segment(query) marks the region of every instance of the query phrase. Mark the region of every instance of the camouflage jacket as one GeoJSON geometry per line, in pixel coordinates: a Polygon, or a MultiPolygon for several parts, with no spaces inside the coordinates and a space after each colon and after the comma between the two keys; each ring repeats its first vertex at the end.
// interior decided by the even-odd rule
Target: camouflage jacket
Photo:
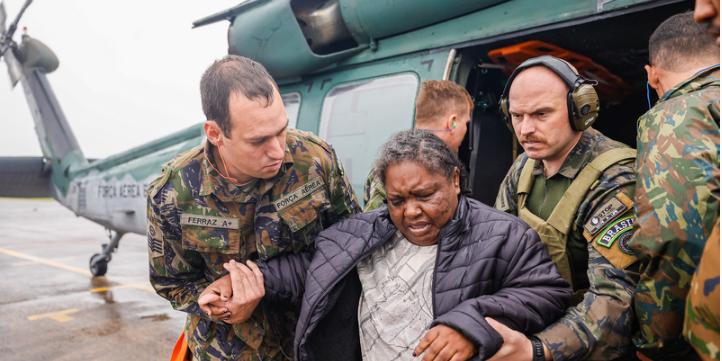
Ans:
{"type": "Polygon", "coordinates": [[[641,256],[649,259],[642,271],[634,302],[641,333],[633,340],[642,352],[655,359],[678,359],[690,351],[681,336],[685,305],[691,277],[700,259],[704,245],[719,215],[720,141],[719,137],[720,83],[718,78],[709,74],[717,68],[696,75],[667,92],[654,107],[639,118],[637,138],[638,149],[637,170],[638,176],[635,198],[635,211],[638,221],[630,246],[641,256]]]}
{"type": "MultiPolygon", "coordinates": [[[[579,207],[568,238],[568,247],[574,247],[586,253],[587,262],[573,264],[572,273],[585,272],[588,279],[588,287],[581,302],[569,308],[564,316],[537,335],[551,352],[555,361],[584,359],[611,360],[631,353],[634,316],[631,306],[633,293],[638,279],[638,264],[625,244],[632,232],[630,228],[615,226],[632,216],[632,203],[635,177],[632,160],[620,162],[606,169],[589,191],[579,207]],[[617,227],[620,231],[612,236],[612,243],[606,242],[604,238],[617,227]],[[593,233],[585,232],[585,228],[594,229],[593,233]],[[625,199],[623,204],[618,199],[625,199]]],[[[574,179],[583,168],[597,156],[611,149],[626,146],[610,139],[591,128],[586,130],[559,170],[558,175],[574,179]]],[[[498,209],[516,215],[518,211],[516,190],[523,167],[528,158],[523,152],[515,161],[501,184],[496,203],[498,209]]],[[[537,176],[543,176],[543,163],[539,162],[533,174],[537,176]]]]}
{"type": "Polygon", "coordinates": [[[384,186],[376,173],[376,169],[372,168],[370,171],[364,184],[363,195],[363,203],[364,201],[363,211],[368,212],[379,208],[385,204],[386,200],[386,194],[384,186]]]}
{"type": "Polygon", "coordinates": [[[236,186],[221,177],[212,162],[212,145],[207,143],[181,155],[164,166],[161,176],[150,185],[148,196],[148,240],[151,283],[159,295],[169,300],[174,308],[188,313],[185,331],[195,360],[290,360],[297,310],[263,301],[249,320],[233,326],[209,319],[199,308],[196,298],[211,282],[225,275],[222,264],[230,260],[265,259],[287,252],[298,252],[311,247],[318,232],[345,217],[360,210],[348,180],[331,147],[312,134],[289,129],[284,163],[276,176],[266,180],[255,180],[246,185],[236,186]]]}
{"type": "Polygon", "coordinates": [[[699,265],[692,279],[685,312],[684,331],[685,338],[704,361],[720,360],[720,229],[720,224],[718,220],[706,243],[699,265]]]}

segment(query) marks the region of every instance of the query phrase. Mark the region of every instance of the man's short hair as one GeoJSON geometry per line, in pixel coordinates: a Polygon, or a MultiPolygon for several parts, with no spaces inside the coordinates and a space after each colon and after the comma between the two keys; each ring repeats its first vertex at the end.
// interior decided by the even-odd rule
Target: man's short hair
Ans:
{"type": "Polygon", "coordinates": [[[450,112],[450,106],[455,111],[473,110],[473,102],[467,90],[461,86],[451,81],[443,80],[430,80],[422,83],[419,94],[416,99],[416,124],[427,124],[450,112]]]}
{"type": "Polygon", "coordinates": [[[719,54],[719,47],[708,32],[703,24],[699,24],[694,21],[692,12],[686,12],[672,16],[660,24],[649,39],[649,60],[651,65],[675,72],[680,72],[688,70],[692,67],[699,64],[700,60],[711,59],[719,54]]]}
{"type": "Polygon", "coordinates": [[[200,84],[202,107],[207,120],[216,121],[226,137],[230,137],[231,130],[229,105],[230,96],[235,93],[239,93],[251,100],[258,99],[265,102],[266,107],[272,104],[274,96],[273,92],[277,85],[263,65],[248,58],[235,55],[229,55],[215,61],[203,74],[200,84]]]}

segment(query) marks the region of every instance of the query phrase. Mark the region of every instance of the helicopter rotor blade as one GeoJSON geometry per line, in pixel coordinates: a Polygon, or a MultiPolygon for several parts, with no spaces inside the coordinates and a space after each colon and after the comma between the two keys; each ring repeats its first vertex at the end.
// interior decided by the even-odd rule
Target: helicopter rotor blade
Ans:
{"type": "Polygon", "coordinates": [[[5,24],[7,15],[3,2],[0,2],[0,30],[2,30],[2,33],[0,33],[0,57],[2,57],[8,49],[10,49],[13,43],[12,37],[17,29],[20,20],[24,14],[27,9],[34,0],[26,0],[12,23],[10,23],[9,27],[5,28],[5,24]]]}
{"type": "Polygon", "coordinates": [[[6,15],[7,17],[6,12],[4,4],[4,2],[0,1],[0,34],[4,34],[5,29],[6,15]]]}

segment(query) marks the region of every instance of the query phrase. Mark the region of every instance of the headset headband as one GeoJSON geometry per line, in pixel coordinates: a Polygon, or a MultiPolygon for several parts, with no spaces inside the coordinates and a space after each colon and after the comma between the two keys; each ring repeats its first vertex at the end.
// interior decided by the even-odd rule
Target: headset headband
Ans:
{"type": "Polygon", "coordinates": [[[503,97],[507,97],[511,85],[516,76],[523,70],[536,66],[543,66],[551,70],[561,78],[569,88],[570,90],[574,90],[578,85],[586,83],[589,84],[596,85],[598,81],[587,79],[585,78],[575,72],[570,64],[563,60],[549,55],[544,55],[528,59],[519,65],[511,74],[503,90],[503,97]]]}
{"type": "Polygon", "coordinates": [[[547,55],[544,55],[526,60],[522,63],[513,71],[505,85],[500,102],[500,109],[507,121],[507,126],[511,127],[510,123],[509,104],[508,94],[512,83],[517,75],[524,70],[536,66],[543,66],[556,74],[568,86],[567,99],[567,108],[570,125],[575,131],[582,131],[588,128],[596,120],[599,110],[599,98],[593,86],[598,82],[583,77],[577,73],[571,64],[562,59],[547,55]]]}

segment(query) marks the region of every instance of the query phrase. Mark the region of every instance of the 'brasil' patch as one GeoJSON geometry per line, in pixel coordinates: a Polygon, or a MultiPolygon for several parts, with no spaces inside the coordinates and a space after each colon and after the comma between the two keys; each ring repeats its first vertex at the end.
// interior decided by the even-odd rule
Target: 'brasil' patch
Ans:
{"type": "Polygon", "coordinates": [[[628,215],[630,216],[623,217],[614,222],[608,226],[597,240],[598,244],[607,248],[610,248],[619,237],[629,231],[633,230],[634,220],[634,215],[628,215]]]}

